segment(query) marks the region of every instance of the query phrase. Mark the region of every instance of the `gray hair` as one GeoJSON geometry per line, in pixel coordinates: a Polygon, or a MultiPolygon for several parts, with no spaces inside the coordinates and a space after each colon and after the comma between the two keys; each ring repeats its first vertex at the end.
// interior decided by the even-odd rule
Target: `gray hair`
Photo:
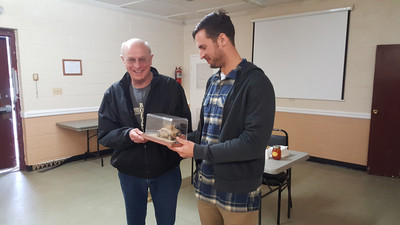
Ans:
{"type": "Polygon", "coordinates": [[[121,48],[121,55],[123,58],[124,52],[127,48],[128,48],[133,44],[139,43],[142,44],[148,48],[150,56],[152,53],[152,51],[150,45],[145,41],[137,38],[133,38],[131,39],[130,39],[122,43],[121,48]]]}

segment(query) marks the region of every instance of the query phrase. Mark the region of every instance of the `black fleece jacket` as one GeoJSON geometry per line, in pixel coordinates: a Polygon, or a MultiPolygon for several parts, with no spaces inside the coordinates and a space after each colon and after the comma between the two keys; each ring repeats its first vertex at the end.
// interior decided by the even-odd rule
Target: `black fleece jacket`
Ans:
{"type": "Polygon", "coordinates": [[[201,160],[205,160],[213,165],[215,176],[215,185],[218,190],[226,192],[241,193],[253,191],[260,186],[265,162],[265,150],[271,134],[274,122],[275,110],[275,96],[273,87],[270,81],[261,69],[246,60],[245,64],[241,63],[241,68],[238,72],[232,88],[226,99],[224,107],[220,134],[219,143],[210,145],[199,145],[203,123],[203,107],[201,111],[199,126],[196,132],[191,133],[189,138],[197,143],[194,148],[194,155],[197,165],[201,160]]]}
{"type": "MultiPolygon", "coordinates": [[[[150,141],[143,144],[134,143],[129,137],[129,131],[134,128],[140,128],[139,123],[134,115],[132,102],[129,92],[129,88],[132,80],[127,72],[120,81],[113,84],[105,93],[98,113],[99,121],[98,139],[101,144],[114,150],[111,160],[111,164],[121,172],[141,178],[153,178],[161,175],[179,165],[181,158],[177,153],[170,150],[164,146],[150,141]]],[[[188,119],[188,130],[192,132],[191,123],[191,114],[189,109],[184,91],[181,85],[173,79],[164,75],[160,75],[156,69],[152,67],[153,78],[151,82],[151,88],[148,94],[144,109],[144,125],[146,125],[146,115],[149,113],[162,113],[182,117],[188,119]]]]}

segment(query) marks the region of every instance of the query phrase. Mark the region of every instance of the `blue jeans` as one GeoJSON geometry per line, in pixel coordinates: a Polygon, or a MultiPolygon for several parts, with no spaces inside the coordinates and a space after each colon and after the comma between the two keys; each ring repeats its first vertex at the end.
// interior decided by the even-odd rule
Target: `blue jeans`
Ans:
{"type": "Polygon", "coordinates": [[[147,209],[148,188],[150,191],[155,211],[155,214],[157,225],[173,225],[175,222],[177,199],[182,180],[180,168],[179,166],[158,177],[150,179],[136,177],[119,172],[118,174],[125,202],[127,222],[128,225],[144,225],[147,209]]]}

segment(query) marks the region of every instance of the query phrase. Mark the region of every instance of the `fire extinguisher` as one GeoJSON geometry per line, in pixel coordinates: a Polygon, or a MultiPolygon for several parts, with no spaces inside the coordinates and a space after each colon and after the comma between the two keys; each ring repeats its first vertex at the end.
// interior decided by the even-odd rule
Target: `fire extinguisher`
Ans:
{"type": "Polygon", "coordinates": [[[175,79],[178,83],[183,84],[181,83],[182,81],[182,71],[181,67],[176,67],[175,72],[175,79]]]}

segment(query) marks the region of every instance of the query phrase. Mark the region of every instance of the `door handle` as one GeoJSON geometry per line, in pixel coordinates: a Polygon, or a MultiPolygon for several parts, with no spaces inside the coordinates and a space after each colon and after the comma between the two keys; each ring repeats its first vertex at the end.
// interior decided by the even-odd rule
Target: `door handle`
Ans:
{"type": "Polygon", "coordinates": [[[376,114],[374,115],[378,114],[378,109],[374,109],[372,110],[373,114],[376,114]]]}
{"type": "Polygon", "coordinates": [[[12,112],[12,108],[11,105],[7,105],[3,107],[0,107],[0,112],[12,112]]]}

